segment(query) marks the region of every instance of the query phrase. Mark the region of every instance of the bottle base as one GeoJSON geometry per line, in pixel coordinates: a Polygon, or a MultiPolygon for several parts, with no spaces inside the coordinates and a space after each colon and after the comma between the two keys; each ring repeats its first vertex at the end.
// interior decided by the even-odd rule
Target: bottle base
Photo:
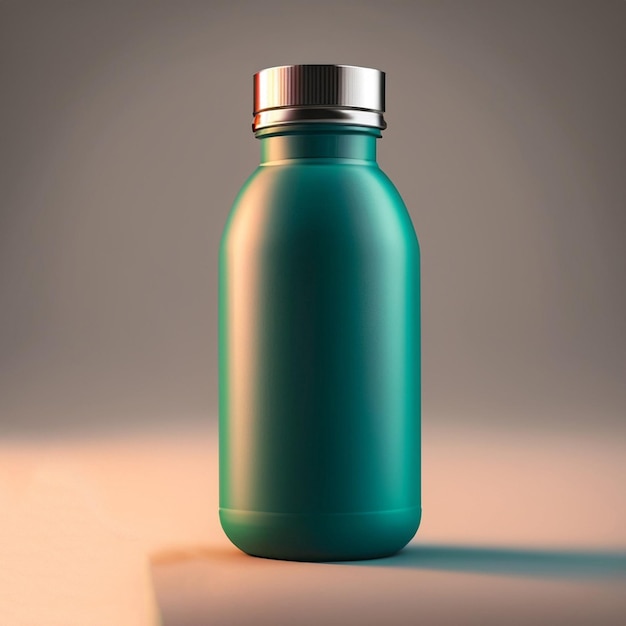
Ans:
{"type": "Polygon", "coordinates": [[[275,559],[301,561],[338,561],[372,559],[390,556],[401,550],[415,535],[421,519],[421,508],[413,507],[379,512],[336,514],[287,514],[249,511],[220,508],[219,513],[222,528],[232,543],[242,551],[252,556],[275,559]]]}

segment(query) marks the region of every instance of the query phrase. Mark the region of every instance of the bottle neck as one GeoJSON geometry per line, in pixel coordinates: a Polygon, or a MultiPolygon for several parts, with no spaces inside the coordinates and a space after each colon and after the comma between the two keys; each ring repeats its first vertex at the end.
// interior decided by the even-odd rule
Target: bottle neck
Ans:
{"type": "Polygon", "coordinates": [[[286,127],[274,127],[257,131],[256,135],[261,141],[261,165],[278,165],[288,161],[312,161],[317,164],[326,161],[376,165],[376,139],[382,136],[380,130],[375,128],[334,124],[305,124],[286,127]]]}

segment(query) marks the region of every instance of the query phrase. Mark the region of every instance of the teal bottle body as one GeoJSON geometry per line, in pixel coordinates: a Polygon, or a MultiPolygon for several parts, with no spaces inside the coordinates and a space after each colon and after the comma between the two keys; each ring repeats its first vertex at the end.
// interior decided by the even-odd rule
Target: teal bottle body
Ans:
{"type": "Polygon", "coordinates": [[[421,518],[420,393],[420,258],[417,238],[408,212],[397,190],[376,163],[377,128],[312,124],[260,132],[262,162],[239,192],[225,225],[219,253],[219,431],[220,520],[225,533],[235,545],[248,554],[272,558],[311,561],[366,559],[390,555],[404,547],[416,532],[421,518]]]}

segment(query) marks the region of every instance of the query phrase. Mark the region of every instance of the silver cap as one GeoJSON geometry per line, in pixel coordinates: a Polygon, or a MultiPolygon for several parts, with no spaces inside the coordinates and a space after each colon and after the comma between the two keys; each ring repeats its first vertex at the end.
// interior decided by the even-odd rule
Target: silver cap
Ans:
{"type": "Polygon", "coordinates": [[[383,129],[387,127],[383,115],[385,108],[385,73],[376,69],[345,65],[287,65],[264,69],[254,74],[253,132],[271,126],[320,122],[360,125],[383,129]]]}

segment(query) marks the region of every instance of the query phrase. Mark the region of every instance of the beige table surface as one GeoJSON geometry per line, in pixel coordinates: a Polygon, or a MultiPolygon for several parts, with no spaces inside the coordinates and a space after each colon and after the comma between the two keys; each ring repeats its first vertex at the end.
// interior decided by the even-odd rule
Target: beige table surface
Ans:
{"type": "Polygon", "coordinates": [[[424,518],[415,540],[397,557],[358,563],[334,564],[289,563],[248,557],[231,546],[221,531],[217,516],[217,452],[214,428],[85,437],[69,441],[6,441],[0,445],[0,503],[4,517],[0,541],[0,626],[189,626],[202,625],[469,624],[626,624],[626,443],[623,436],[502,431],[468,428],[464,430],[424,429],[424,518]]]}

